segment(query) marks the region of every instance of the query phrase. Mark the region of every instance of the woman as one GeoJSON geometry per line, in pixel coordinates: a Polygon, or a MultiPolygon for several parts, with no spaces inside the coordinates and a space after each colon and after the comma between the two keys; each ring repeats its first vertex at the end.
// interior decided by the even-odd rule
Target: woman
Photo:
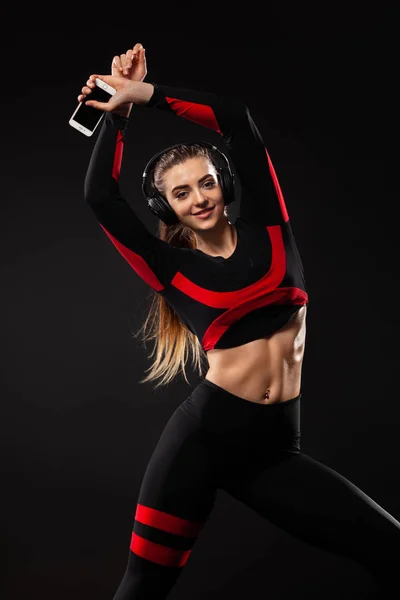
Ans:
{"type": "Polygon", "coordinates": [[[171,380],[191,349],[198,365],[205,355],[210,366],[201,382],[171,416],[157,444],[144,475],[137,504],[127,567],[113,600],[166,598],[186,563],[195,542],[212,509],[218,489],[222,489],[292,535],[315,546],[355,560],[373,575],[379,597],[385,598],[395,583],[400,543],[400,523],[349,480],[300,451],[301,370],[304,352],[308,298],[301,259],[292,233],[287,209],[268,153],[246,106],[236,99],[144,82],[147,72],[145,51],[140,43],[124,54],[114,57],[112,76],[91,75],[78,98],[106,113],[94,147],[85,182],[85,198],[107,236],[140,277],[152,288],[158,303],[158,325],[153,334],[159,346],[153,369],[145,381],[164,375],[163,384],[171,380]],[[208,127],[221,135],[241,185],[240,215],[232,225],[225,207],[234,200],[235,174],[224,152],[204,141],[178,144],[157,154],[146,165],[142,186],[150,209],[160,220],[159,237],[152,235],[121,195],[118,182],[128,120],[133,104],[159,109],[208,127]],[[96,76],[118,90],[107,104],[89,100],[96,76]]]}

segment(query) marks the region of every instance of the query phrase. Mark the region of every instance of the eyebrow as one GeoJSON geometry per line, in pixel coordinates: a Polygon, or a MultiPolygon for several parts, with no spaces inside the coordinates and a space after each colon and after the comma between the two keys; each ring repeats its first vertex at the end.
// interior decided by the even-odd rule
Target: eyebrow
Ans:
{"type": "MultiPolygon", "coordinates": [[[[175,190],[184,188],[191,187],[187,184],[183,184],[181,185],[175,186],[171,191],[172,194],[175,190]]],[[[198,183],[200,183],[208,177],[212,177],[214,176],[210,173],[208,173],[200,178],[198,181],[198,183]]]]}

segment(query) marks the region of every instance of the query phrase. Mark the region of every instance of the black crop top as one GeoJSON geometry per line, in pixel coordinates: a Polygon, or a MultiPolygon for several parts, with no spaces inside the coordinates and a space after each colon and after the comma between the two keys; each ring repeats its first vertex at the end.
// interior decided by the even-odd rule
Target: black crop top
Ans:
{"type": "Polygon", "coordinates": [[[234,347],[270,335],[285,325],[296,311],[308,302],[302,262],[295,242],[283,196],[271,161],[260,134],[245,104],[232,98],[203,92],[179,89],[153,83],[154,92],[146,107],[161,109],[214,130],[222,136],[240,181],[242,192],[240,212],[234,223],[237,230],[237,245],[231,257],[211,256],[197,249],[177,248],[153,235],[147,228],[121,194],[118,184],[128,119],[111,113],[106,113],[92,153],[85,180],[85,201],[92,209],[100,225],[113,244],[137,274],[156,292],[161,294],[178,315],[184,325],[197,336],[204,350],[234,347]]]}

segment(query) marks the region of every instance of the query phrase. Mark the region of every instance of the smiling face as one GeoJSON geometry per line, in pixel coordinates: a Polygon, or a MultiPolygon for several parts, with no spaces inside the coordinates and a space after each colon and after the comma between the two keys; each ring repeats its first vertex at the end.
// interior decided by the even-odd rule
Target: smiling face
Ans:
{"type": "Polygon", "coordinates": [[[164,175],[164,184],[165,196],[181,222],[192,229],[203,229],[212,227],[220,218],[224,217],[224,200],[221,188],[214,165],[205,156],[195,156],[187,159],[183,162],[175,165],[167,170],[164,175]],[[204,218],[194,215],[208,208],[213,208],[212,212],[204,218]]]}

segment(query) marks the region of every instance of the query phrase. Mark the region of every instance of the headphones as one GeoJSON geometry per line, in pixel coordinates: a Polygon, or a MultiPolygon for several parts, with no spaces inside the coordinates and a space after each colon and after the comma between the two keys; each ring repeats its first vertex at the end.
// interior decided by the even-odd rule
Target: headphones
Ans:
{"type": "Polygon", "coordinates": [[[216,146],[204,141],[199,142],[182,142],[168,147],[154,155],[148,162],[143,173],[142,184],[142,191],[147,200],[147,204],[152,213],[168,225],[180,223],[179,219],[166,198],[157,191],[154,185],[153,176],[153,168],[161,155],[170,150],[179,146],[184,145],[190,146],[197,144],[209,149],[216,169],[218,178],[222,191],[225,205],[229,204],[235,200],[234,191],[235,183],[234,174],[231,169],[229,162],[225,154],[219,150],[216,146]]]}

